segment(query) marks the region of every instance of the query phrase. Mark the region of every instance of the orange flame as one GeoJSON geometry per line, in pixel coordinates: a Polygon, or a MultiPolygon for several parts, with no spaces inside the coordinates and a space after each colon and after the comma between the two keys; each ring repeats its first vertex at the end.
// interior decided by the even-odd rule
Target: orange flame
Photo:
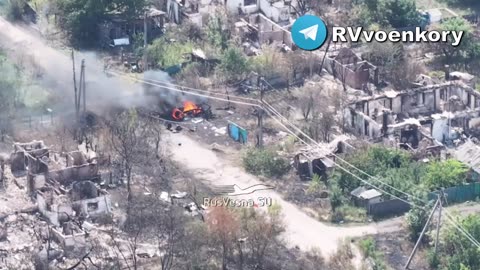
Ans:
{"type": "Polygon", "coordinates": [[[199,110],[199,107],[194,103],[190,101],[185,101],[183,105],[183,110],[186,114],[186,112],[191,112],[191,111],[195,113],[195,112],[199,110]]]}

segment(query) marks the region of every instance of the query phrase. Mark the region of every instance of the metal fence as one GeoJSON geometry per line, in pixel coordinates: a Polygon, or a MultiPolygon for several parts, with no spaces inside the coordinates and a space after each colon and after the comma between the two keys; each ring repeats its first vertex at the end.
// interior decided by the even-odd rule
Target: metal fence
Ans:
{"type": "MultiPolygon", "coordinates": [[[[461,203],[474,200],[480,196],[480,183],[471,183],[468,184],[447,188],[443,190],[445,196],[448,203],[461,203]]],[[[440,191],[436,191],[432,192],[428,195],[428,200],[436,200],[440,191]]]]}
{"type": "MultiPolygon", "coordinates": [[[[468,201],[473,201],[480,197],[480,182],[475,182],[477,183],[472,183],[453,187],[447,188],[443,190],[447,203],[462,203],[468,201]]],[[[372,203],[367,206],[368,214],[376,218],[380,217],[384,217],[404,214],[406,212],[411,208],[409,204],[397,199],[391,199],[393,200],[384,201],[376,203],[372,203]]],[[[437,199],[439,194],[442,191],[436,191],[428,194],[428,200],[432,201],[437,199]]]]}
{"type": "Polygon", "coordinates": [[[373,203],[368,205],[368,214],[375,217],[382,217],[400,215],[410,210],[410,205],[407,203],[403,201],[396,199],[391,199],[393,200],[381,201],[383,202],[373,203]]]}

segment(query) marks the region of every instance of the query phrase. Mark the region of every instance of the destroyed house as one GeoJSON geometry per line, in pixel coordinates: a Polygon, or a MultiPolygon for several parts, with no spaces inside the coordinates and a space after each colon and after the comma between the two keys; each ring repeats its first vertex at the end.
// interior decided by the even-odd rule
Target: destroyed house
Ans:
{"type": "Polygon", "coordinates": [[[44,145],[42,141],[36,141],[29,143],[15,143],[13,152],[11,155],[13,173],[27,170],[27,192],[36,199],[40,212],[54,225],[59,226],[63,220],[68,219],[75,214],[87,217],[95,217],[99,215],[111,212],[110,199],[108,193],[96,186],[95,182],[101,182],[100,176],[98,170],[96,153],[92,151],[85,153],[81,151],[75,151],[61,154],[51,151],[44,145]]]}
{"type": "Polygon", "coordinates": [[[358,56],[349,48],[341,48],[338,52],[330,53],[325,60],[325,67],[328,72],[345,84],[356,89],[366,89],[369,82],[376,84],[378,84],[378,68],[369,62],[362,59],[358,56]]]}
{"type": "Polygon", "coordinates": [[[355,135],[374,140],[391,137],[397,137],[401,143],[406,143],[415,148],[420,141],[425,138],[438,141],[440,143],[450,142],[456,139],[463,132],[467,133],[480,125],[480,93],[460,82],[450,82],[441,84],[399,91],[389,90],[377,95],[360,98],[348,106],[344,113],[348,129],[355,135]]]}
{"type": "Polygon", "coordinates": [[[345,135],[337,137],[329,143],[320,148],[318,147],[301,149],[293,158],[293,165],[297,171],[297,174],[303,179],[311,179],[315,174],[323,178],[328,177],[333,172],[335,165],[335,155],[343,153],[350,152],[354,147],[348,143],[349,137],[345,135]]]}
{"type": "Polygon", "coordinates": [[[147,36],[150,41],[162,34],[163,29],[165,22],[165,12],[150,6],[146,13],[146,19],[142,16],[133,20],[127,20],[123,14],[110,14],[107,20],[104,21],[98,25],[98,35],[100,43],[111,47],[122,46],[128,46],[132,44],[134,35],[144,32],[145,27],[144,23],[146,22],[147,31],[148,35],[147,36]]]}
{"type": "Polygon", "coordinates": [[[241,36],[243,41],[248,41],[256,44],[258,50],[262,44],[270,44],[274,42],[285,45],[289,48],[293,48],[294,46],[290,31],[288,30],[286,26],[282,26],[260,13],[250,15],[236,23],[236,29],[237,33],[241,36]]]}
{"type": "Polygon", "coordinates": [[[98,166],[96,162],[96,158],[94,154],[90,154],[89,157],[79,151],[75,151],[62,155],[64,156],[54,153],[51,158],[46,154],[41,158],[33,158],[29,155],[30,165],[27,172],[27,183],[28,191],[32,194],[37,190],[50,184],[66,186],[70,185],[76,181],[92,180],[98,182],[100,181],[100,176],[98,170],[98,166]]]}

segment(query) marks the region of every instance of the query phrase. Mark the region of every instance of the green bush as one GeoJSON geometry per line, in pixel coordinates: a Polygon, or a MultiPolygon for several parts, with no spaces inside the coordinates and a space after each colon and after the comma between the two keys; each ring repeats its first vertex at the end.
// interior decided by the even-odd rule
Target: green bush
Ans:
{"type": "Polygon", "coordinates": [[[376,246],[375,239],[371,237],[368,237],[368,238],[360,240],[358,245],[361,252],[364,258],[371,258],[373,261],[373,270],[382,270],[387,269],[385,263],[384,258],[382,252],[378,251],[376,246]]]}
{"type": "Polygon", "coordinates": [[[376,246],[375,241],[372,237],[368,237],[368,238],[360,240],[359,243],[359,247],[361,252],[365,259],[366,258],[376,255],[375,254],[376,250],[376,246]]]}
{"type": "Polygon", "coordinates": [[[147,54],[148,58],[158,66],[162,68],[167,68],[176,65],[181,64],[187,60],[183,57],[187,53],[191,53],[193,48],[193,44],[189,42],[184,43],[178,42],[171,42],[165,38],[160,38],[155,40],[152,44],[148,46],[147,50],[147,54]]]}
{"type": "Polygon", "coordinates": [[[24,12],[25,0],[7,0],[4,7],[6,16],[8,20],[14,21],[21,20],[24,12]]]}
{"type": "Polygon", "coordinates": [[[246,170],[251,173],[254,174],[264,175],[268,177],[280,177],[285,174],[290,170],[290,166],[289,162],[285,159],[279,156],[275,152],[271,150],[260,149],[249,149],[243,159],[243,163],[246,170]]]}
{"type": "Polygon", "coordinates": [[[342,206],[335,208],[335,209],[332,216],[332,221],[335,222],[345,221],[346,222],[364,222],[367,220],[367,216],[366,209],[352,206],[350,205],[342,205],[342,206]]]}
{"type": "Polygon", "coordinates": [[[435,253],[434,250],[429,250],[427,254],[427,260],[429,265],[431,269],[438,269],[440,264],[440,260],[438,254],[435,253]]]}
{"type": "Polygon", "coordinates": [[[314,194],[321,191],[325,189],[325,186],[323,182],[322,181],[320,176],[316,174],[314,174],[307,190],[307,194],[314,194]]]}
{"type": "Polygon", "coordinates": [[[430,190],[434,190],[440,188],[446,188],[462,184],[466,181],[468,169],[466,165],[459,161],[454,159],[450,159],[445,161],[435,161],[428,164],[424,182],[430,190]]]}
{"type": "Polygon", "coordinates": [[[243,52],[238,49],[234,47],[231,47],[226,50],[221,57],[221,62],[219,66],[218,65],[218,70],[225,76],[226,81],[234,81],[242,79],[246,73],[250,72],[250,64],[247,58],[243,53],[243,52]]]}
{"type": "Polygon", "coordinates": [[[427,212],[426,210],[417,208],[412,208],[406,215],[406,221],[410,239],[412,242],[416,242],[419,237],[422,230],[428,218],[428,215],[429,211],[427,212]]]}

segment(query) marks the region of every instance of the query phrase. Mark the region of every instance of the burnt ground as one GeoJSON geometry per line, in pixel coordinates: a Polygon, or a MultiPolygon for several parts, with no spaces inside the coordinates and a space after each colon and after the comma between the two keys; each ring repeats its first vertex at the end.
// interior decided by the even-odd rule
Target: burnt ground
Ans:
{"type": "MultiPolygon", "coordinates": [[[[393,269],[403,269],[414,246],[414,243],[411,242],[408,237],[408,232],[404,230],[396,232],[383,233],[372,236],[375,240],[377,250],[381,252],[387,265],[393,269]]],[[[413,259],[411,264],[409,268],[417,270],[429,270],[426,251],[420,248],[413,259]]]]}

